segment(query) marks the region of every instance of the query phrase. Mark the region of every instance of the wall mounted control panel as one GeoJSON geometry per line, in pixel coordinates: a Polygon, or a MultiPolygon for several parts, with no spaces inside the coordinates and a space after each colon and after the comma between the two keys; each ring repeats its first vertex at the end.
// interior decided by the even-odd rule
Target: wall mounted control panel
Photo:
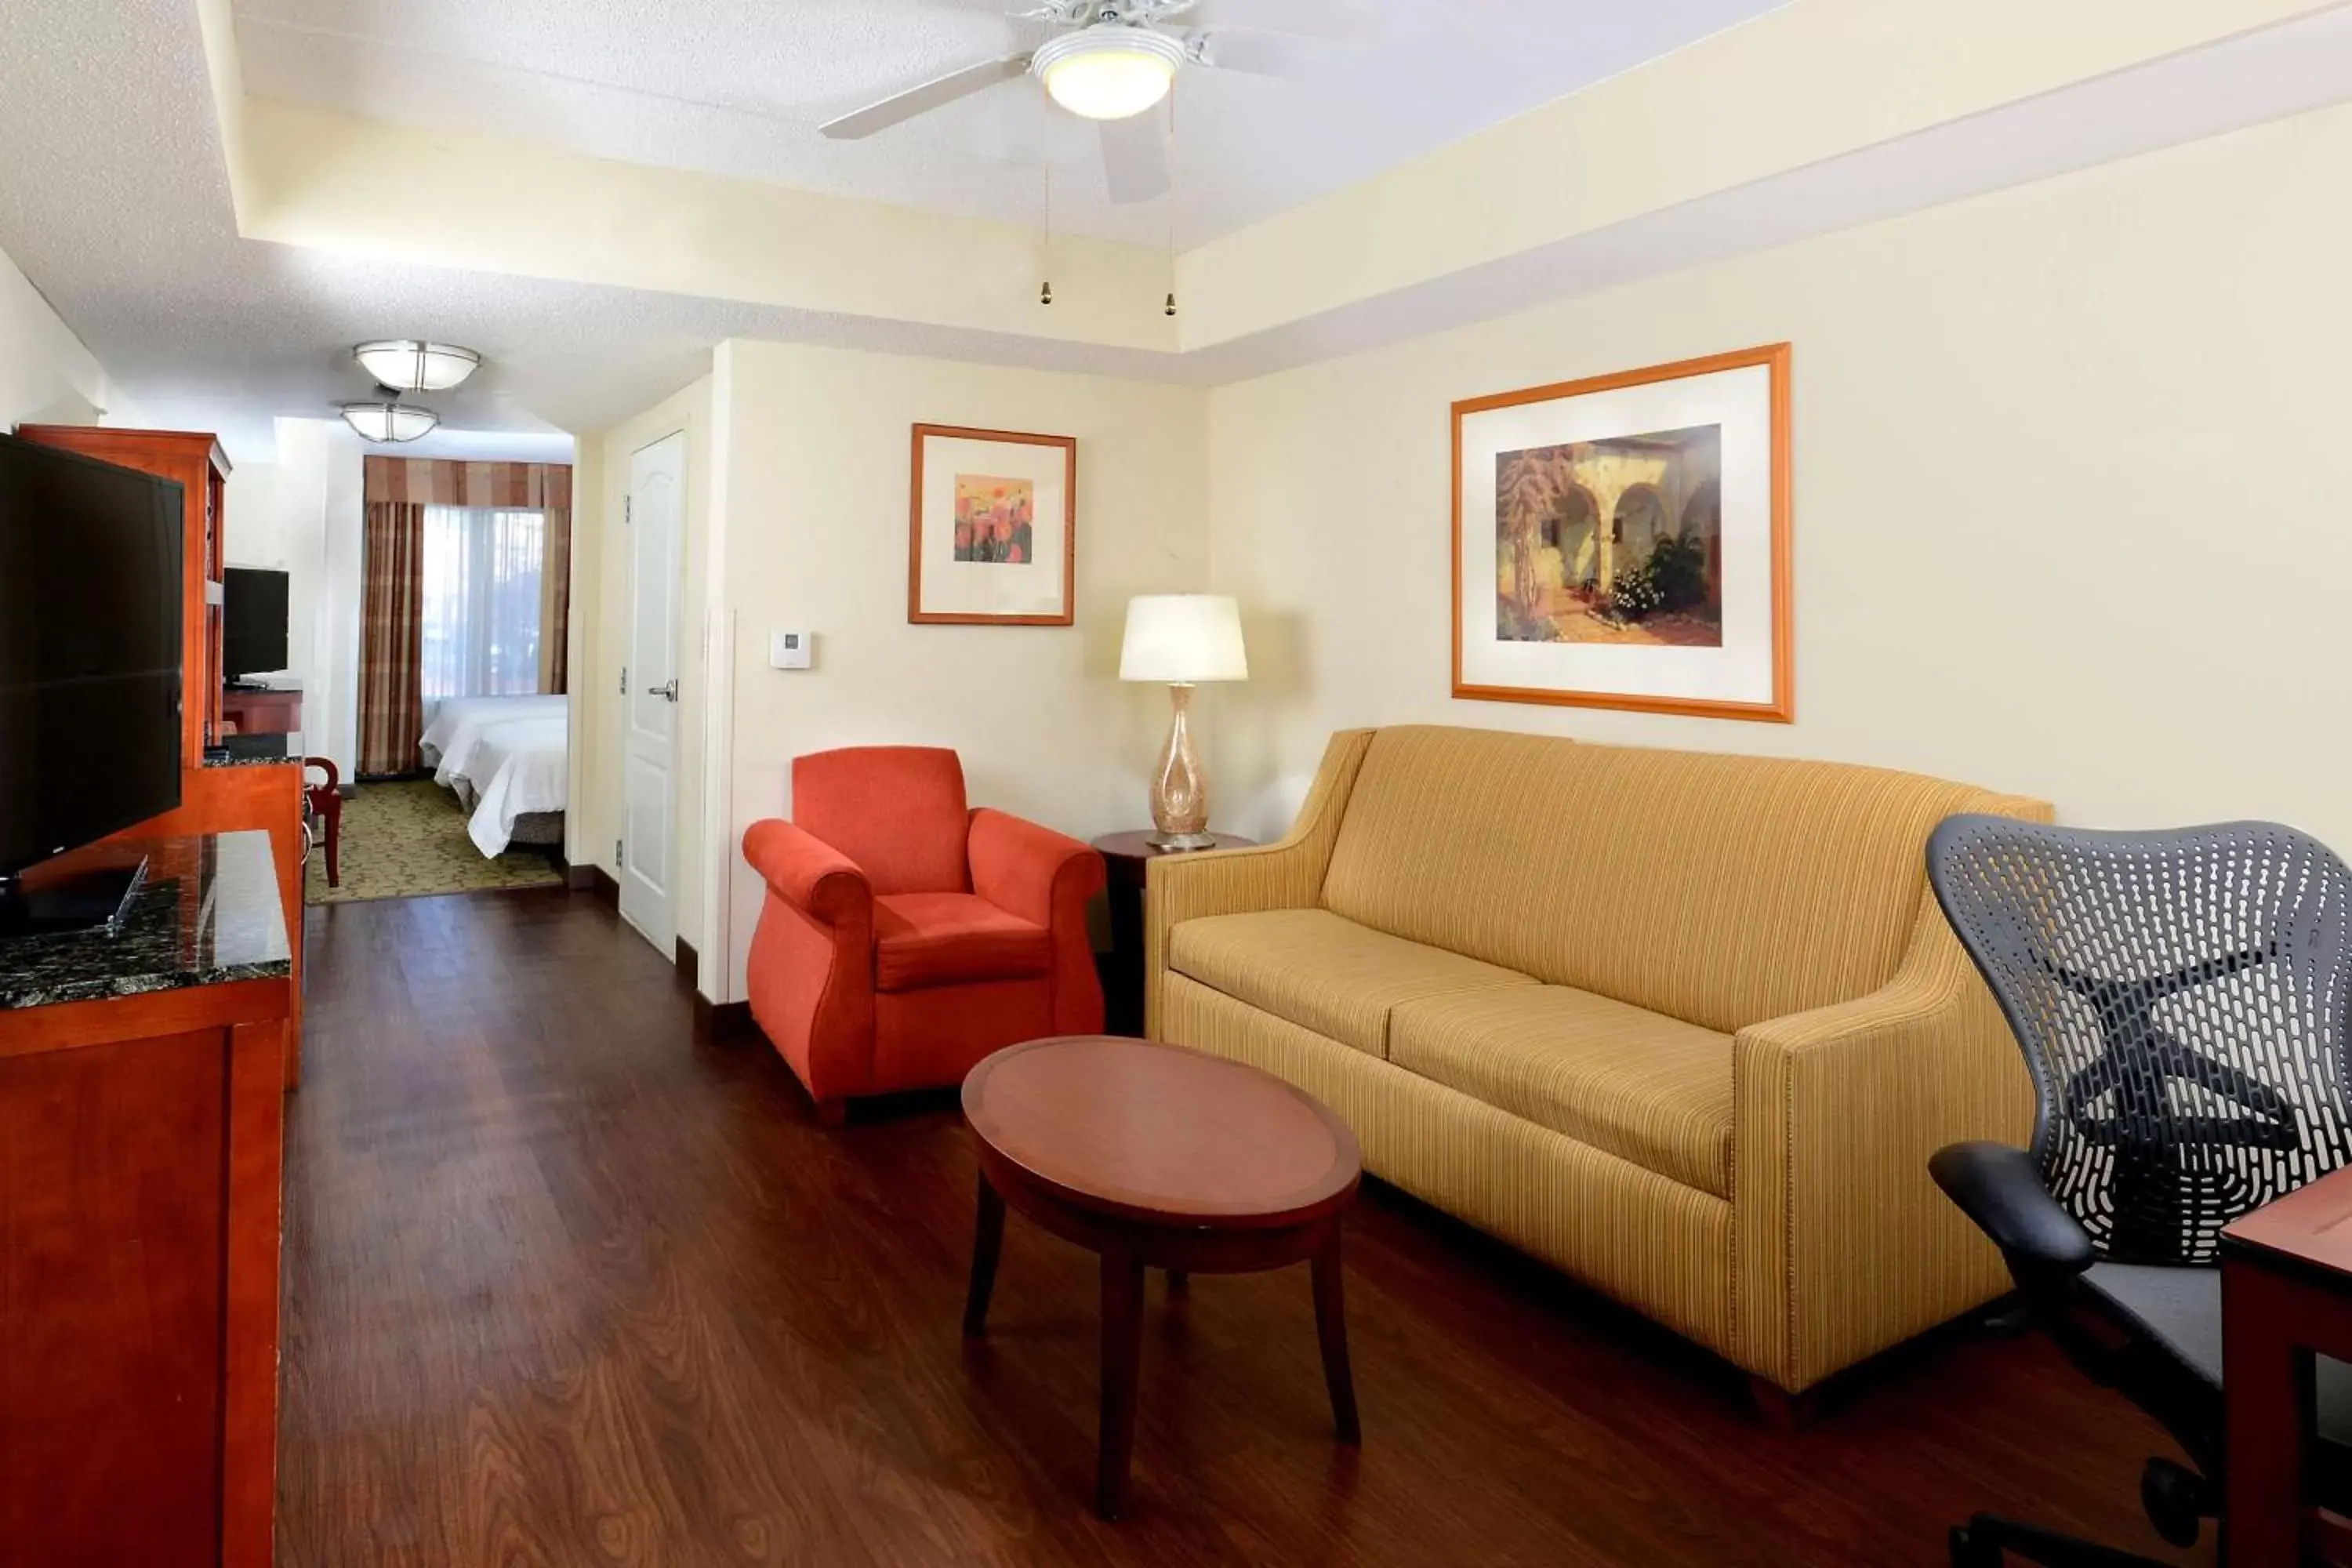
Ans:
{"type": "Polygon", "coordinates": [[[806,669],[812,667],[813,634],[805,631],[772,631],[769,642],[769,663],[772,669],[806,669]]]}

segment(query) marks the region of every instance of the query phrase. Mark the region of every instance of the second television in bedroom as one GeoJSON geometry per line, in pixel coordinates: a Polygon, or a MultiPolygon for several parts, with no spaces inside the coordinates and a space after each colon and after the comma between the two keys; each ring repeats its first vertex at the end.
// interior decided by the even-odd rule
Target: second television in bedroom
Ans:
{"type": "Polygon", "coordinates": [[[285,669],[288,664],[289,574],[285,571],[230,566],[224,571],[223,630],[223,675],[231,683],[285,669]]]}

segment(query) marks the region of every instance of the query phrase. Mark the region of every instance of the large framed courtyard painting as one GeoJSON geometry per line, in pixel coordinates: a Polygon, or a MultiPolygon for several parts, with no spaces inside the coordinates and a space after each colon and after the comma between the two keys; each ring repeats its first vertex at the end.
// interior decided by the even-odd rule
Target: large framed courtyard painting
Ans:
{"type": "Polygon", "coordinates": [[[1790,539],[1790,346],[1785,343],[1454,403],[1454,697],[1565,704],[1786,722],[1794,720],[1790,539]]]}
{"type": "Polygon", "coordinates": [[[935,425],[913,426],[908,618],[914,623],[1070,626],[1074,620],[1076,438],[935,425]]]}

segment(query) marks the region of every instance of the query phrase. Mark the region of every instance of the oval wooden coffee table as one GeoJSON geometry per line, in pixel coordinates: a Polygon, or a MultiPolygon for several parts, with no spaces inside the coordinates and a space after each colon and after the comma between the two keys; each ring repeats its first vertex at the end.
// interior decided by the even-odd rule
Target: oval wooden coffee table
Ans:
{"type": "Polygon", "coordinates": [[[1101,1378],[1097,1510],[1116,1519],[1123,1504],[1135,1426],[1145,1268],[1167,1269],[1171,1291],[1181,1290],[1188,1273],[1251,1272],[1309,1261],[1324,1370],[1341,1443],[1361,1440],[1345,1339],[1340,1248],[1341,1221],[1360,1184],[1360,1156],[1352,1132],[1325,1106],[1277,1079],[1245,1065],[1133,1038],[1094,1036],[1043,1039],[1004,1048],[976,1065],[962,1085],[962,1105],[977,1141],[981,1173],[976,1238],[964,1333],[982,1333],[1008,1208],[1101,1257],[1101,1378]]]}

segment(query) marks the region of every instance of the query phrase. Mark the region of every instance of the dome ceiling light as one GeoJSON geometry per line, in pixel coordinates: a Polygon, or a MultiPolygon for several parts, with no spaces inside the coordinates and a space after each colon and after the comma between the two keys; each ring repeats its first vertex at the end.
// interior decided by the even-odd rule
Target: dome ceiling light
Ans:
{"type": "Polygon", "coordinates": [[[1144,27],[1108,20],[1077,31],[1057,35],[1034,51],[1030,67],[1056,104],[1086,119],[1100,121],[1124,120],[1149,110],[1165,99],[1188,55],[1184,45],[1173,37],[1144,27]]]}
{"type": "Polygon", "coordinates": [[[399,392],[425,392],[447,390],[463,383],[478,368],[482,358],[476,351],[459,346],[414,340],[385,340],[361,343],[352,351],[355,361],[383,387],[399,392]]]}
{"type": "Polygon", "coordinates": [[[371,442],[383,444],[414,441],[438,426],[438,416],[426,407],[401,403],[392,388],[384,386],[381,399],[346,403],[337,405],[342,417],[357,434],[371,442]]]}

